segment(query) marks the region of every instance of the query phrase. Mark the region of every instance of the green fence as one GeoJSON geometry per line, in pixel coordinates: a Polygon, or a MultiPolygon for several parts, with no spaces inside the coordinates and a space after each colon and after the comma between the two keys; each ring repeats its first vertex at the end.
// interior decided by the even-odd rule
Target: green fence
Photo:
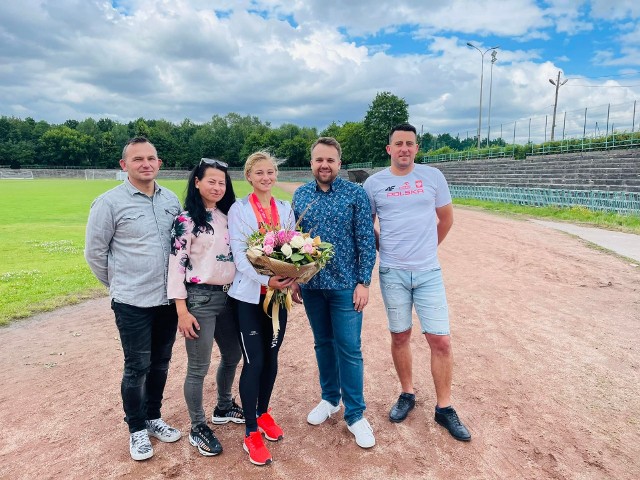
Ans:
{"type": "Polygon", "coordinates": [[[598,211],[613,211],[623,214],[640,214],[640,194],[636,193],[615,191],[581,190],[548,189],[536,188],[502,187],[481,186],[450,185],[451,195],[455,198],[472,198],[482,200],[536,206],[560,206],[564,207],[581,206],[598,211]]]}
{"type": "Polygon", "coordinates": [[[504,158],[513,158],[513,147],[496,147],[489,150],[467,150],[445,154],[430,155],[422,158],[422,163],[434,163],[471,160],[493,159],[504,158]]]}
{"type": "Polygon", "coordinates": [[[505,158],[509,159],[518,158],[523,158],[534,155],[546,155],[585,152],[606,151],[630,149],[636,149],[640,147],[640,133],[630,134],[612,134],[606,137],[594,139],[589,137],[549,142],[539,144],[515,145],[508,145],[504,147],[492,147],[478,150],[474,149],[434,155],[427,155],[421,158],[421,163],[434,163],[473,160],[485,160],[505,158]]]}
{"type": "Polygon", "coordinates": [[[637,134],[629,138],[621,137],[617,139],[615,135],[595,141],[589,138],[584,138],[575,140],[568,140],[561,142],[531,146],[530,150],[526,152],[526,156],[533,155],[543,155],[567,153],[582,152],[605,151],[640,147],[640,138],[637,134]]]}

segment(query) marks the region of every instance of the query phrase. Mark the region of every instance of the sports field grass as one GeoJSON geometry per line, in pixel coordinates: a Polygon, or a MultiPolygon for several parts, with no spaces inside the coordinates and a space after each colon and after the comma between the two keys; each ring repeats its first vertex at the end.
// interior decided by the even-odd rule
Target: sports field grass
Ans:
{"type": "MultiPolygon", "coordinates": [[[[4,245],[0,267],[0,325],[6,325],[12,320],[26,317],[106,293],[106,289],[94,278],[83,257],[85,227],[91,203],[97,196],[120,183],[116,181],[94,181],[76,180],[38,179],[34,180],[0,180],[0,205],[4,220],[0,228],[0,244],[4,245]]],[[[185,180],[167,180],[159,183],[175,192],[182,201],[186,184],[185,180]]],[[[234,190],[239,198],[250,191],[250,186],[245,182],[234,182],[234,190]]],[[[292,195],[278,189],[273,190],[278,198],[290,200],[292,195]]]]}
{"type": "Polygon", "coordinates": [[[498,202],[492,202],[473,199],[464,199],[458,198],[454,200],[454,204],[480,208],[482,209],[509,215],[542,218],[549,220],[562,221],[629,233],[640,234],[640,215],[624,215],[611,212],[593,211],[581,206],[570,207],[572,208],[551,206],[543,207],[520,205],[498,202]]]}
{"type": "MultiPolygon", "coordinates": [[[[95,197],[117,185],[118,181],[99,180],[95,181],[47,179],[31,180],[0,180],[0,206],[4,221],[0,228],[0,242],[4,247],[0,264],[0,326],[8,324],[11,320],[28,317],[36,313],[79,302],[84,299],[106,294],[106,289],[94,278],[83,257],[85,227],[90,205],[95,197]]],[[[593,212],[580,208],[540,208],[471,200],[455,199],[455,205],[466,205],[509,214],[548,218],[626,231],[640,234],[640,217],[593,212]]],[[[185,180],[167,180],[159,183],[175,192],[182,201],[186,184],[185,180]]],[[[246,195],[251,187],[244,181],[234,182],[234,189],[238,197],[246,195]]],[[[290,200],[291,195],[277,188],[274,192],[278,198],[290,200]]]]}

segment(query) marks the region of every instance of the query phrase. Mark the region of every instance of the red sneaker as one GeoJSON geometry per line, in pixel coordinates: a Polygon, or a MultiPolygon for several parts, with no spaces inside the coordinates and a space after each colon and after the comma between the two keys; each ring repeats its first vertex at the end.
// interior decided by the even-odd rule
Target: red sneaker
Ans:
{"type": "Polygon", "coordinates": [[[270,464],[272,460],[270,453],[264,444],[260,432],[256,431],[257,432],[251,432],[248,437],[245,435],[243,446],[244,449],[249,455],[251,463],[258,465],[270,464]]]}
{"type": "Polygon", "coordinates": [[[258,427],[260,431],[264,433],[265,437],[266,438],[271,441],[277,441],[283,439],[283,431],[280,426],[276,423],[268,412],[266,412],[257,418],[258,427]]]}

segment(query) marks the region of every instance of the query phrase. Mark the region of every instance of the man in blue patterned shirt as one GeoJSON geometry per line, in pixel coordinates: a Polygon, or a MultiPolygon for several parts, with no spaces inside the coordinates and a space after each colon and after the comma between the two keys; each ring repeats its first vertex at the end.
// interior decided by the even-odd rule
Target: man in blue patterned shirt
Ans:
{"type": "Polygon", "coordinates": [[[375,446],[373,431],[363,414],[366,407],[363,392],[363,359],[361,349],[362,312],[368,301],[371,275],[376,259],[376,251],[371,208],[367,195],[361,187],[338,177],[341,164],[341,146],[334,138],[321,137],[311,147],[311,167],[315,180],[298,188],[293,197],[294,212],[302,229],[334,245],[335,256],[320,272],[299,290],[295,287],[294,299],[300,302],[300,293],[313,332],[322,396],[320,403],[308,414],[307,422],[317,426],[339,410],[341,398],[345,406],[344,418],[358,445],[364,449],[375,446]]]}

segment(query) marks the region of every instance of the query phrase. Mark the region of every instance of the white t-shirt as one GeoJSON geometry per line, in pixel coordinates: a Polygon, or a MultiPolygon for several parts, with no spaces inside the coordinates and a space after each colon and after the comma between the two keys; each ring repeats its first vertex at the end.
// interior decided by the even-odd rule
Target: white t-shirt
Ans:
{"type": "Polygon", "coordinates": [[[430,270],[439,268],[437,253],[438,240],[437,235],[437,218],[435,209],[451,203],[451,197],[446,179],[439,169],[425,165],[415,164],[413,170],[408,175],[400,176],[392,174],[389,168],[374,174],[365,181],[364,186],[372,207],[372,213],[378,215],[380,226],[380,241],[379,250],[381,267],[418,271],[430,270]]]}

